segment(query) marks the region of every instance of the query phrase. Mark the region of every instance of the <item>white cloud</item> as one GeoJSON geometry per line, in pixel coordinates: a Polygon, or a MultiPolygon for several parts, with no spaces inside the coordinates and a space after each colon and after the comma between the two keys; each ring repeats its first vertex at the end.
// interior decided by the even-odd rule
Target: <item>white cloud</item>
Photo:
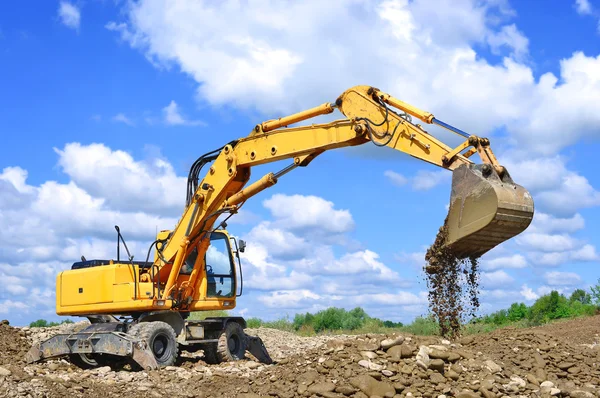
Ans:
{"type": "Polygon", "coordinates": [[[309,290],[304,289],[300,290],[275,291],[268,295],[259,296],[258,300],[268,307],[273,308],[282,308],[287,309],[302,308],[312,304],[321,298],[321,296],[309,290]]]}
{"type": "Polygon", "coordinates": [[[534,214],[533,221],[527,230],[528,232],[549,233],[572,233],[582,229],[585,227],[585,220],[578,212],[569,218],[560,218],[537,210],[534,214]]]}
{"type": "Polygon", "coordinates": [[[59,156],[58,164],[67,175],[79,186],[97,198],[102,198],[105,204],[109,207],[122,210],[153,211],[178,217],[184,206],[185,196],[186,178],[177,176],[171,164],[158,157],[145,161],[136,161],[129,153],[119,150],[114,151],[102,144],[82,145],[78,143],[69,143],[62,149],[54,149],[59,156]]]}
{"type": "Polygon", "coordinates": [[[525,246],[530,249],[542,251],[546,252],[563,251],[571,250],[578,245],[578,241],[569,235],[565,234],[552,234],[530,233],[526,233],[516,238],[516,242],[521,246],[525,246]]]}
{"type": "Polygon", "coordinates": [[[198,98],[211,104],[256,109],[270,116],[296,111],[336,98],[343,90],[359,82],[375,85],[469,131],[488,134],[497,128],[506,127],[511,136],[530,152],[552,154],[582,138],[600,136],[600,115],[594,105],[600,101],[600,59],[578,52],[560,62],[560,75],[547,73],[537,80],[531,68],[514,55],[527,53],[527,40],[515,24],[505,22],[514,16],[506,2],[464,0],[459,2],[443,0],[357,2],[347,1],[325,4],[316,0],[291,4],[281,1],[240,3],[232,1],[221,2],[217,5],[194,1],[171,2],[146,0],[125,5],[126,21],[107,24],[158,67],[175,65],[198,82],[198,98]],[[486,44],[498,52],[508,48],[510,54],[498,63],[488,62],[474,50],[486,44]],[[299,19],[306,21],[302,25],[279,22],[299,19]],[[468,24],[455,24],[456,20],[470,21],[468,24]],[[336,40],[321,40],[325,36],[336,40]],[[344,30],[344,35],[333,34],[344,30]]]}
{"type": "Polygon", "coordinates": [[[528,263],[524,256],[520,254],[513,254],[515,255],[494,258],[489,260],[485,260],[481,265],[481,269],[487,271],[493,271],[504,268],[518,269],[527,267],[528,263]]]}
{"type": "Polygon", "coordinates": [[[129,126],[135,126],[135,123],[123,113],[119,113],[112,118],[113,121],[123,123],[129,126]]]}
{"type": "Polygon", "coordinates": [[[178,126],[203,126],[207,124],[199,120],[188,120],[182,115],[176,102],[173,99],[167,106],[163,108],[164,120],[167,125],[178,126]]]}
{"type": "Polygon", "coordinates": [[[575,0],[575,5],[577,12],[581,15],[587,15],[592,13],[592,7],[589,1],[590,0],[575,0]]]}
{"type": "Polygon", "coordinates": [[[503,26],[501,30],[498,32],[491,33],[488,38],[488,42],[491,47],[493,52],[500,55],[502,47],[507,47],[512,52],[514,57],[518,60],[523,59],[528,53],[529,40],[517,29],[516,25],[512,24],[503,26]]]}
{"type": "Polygon", "coordinates": [[[544,278],[548,284],[548,285],[553,286],[568,286],[577,285],[581,283],[581,278],[578,274],[571,272],[565,272],[554,271],[545,273],[544,278]]]}
{"type": "Polygon", "coordinates": [[[60,18],[62,23],[69,28],[73,29],[78,30],[80,26],[81,15],[78,7],[70,3],[65,1],[61,1],[59,5],[58,14],[60,18]]]}
{"type": "Polygon", "coordinates": [[[523,161],[516,161],[507,156],[503,162],[509,170],[513,179],[532,193],[537,209],[545,213],[550,213],[556,217],[572,217],[580,208],[592,207],[600,205],[600,193],[589,182],[586,177],[567,169],[565,159],[560,156],[530,158],[523,161]]]}
{"type": "Polygon", "coordinates": [[[521,288],[520,294],[524,297],[525,300],[530,301],[537,300],[540,296],[536,293],[529,287],[525,284],[524,283],[521,288]]]}
{"type": "Polygon", "coordinates": [[[354,220],[348,210],[333,210],[333,203],[316,196],[290,195],[275,194],[269,199],[263,201],[263,205],[267,208],[276,219],[278,224],[284,225],[291,230],[317,227],[324,231],[334,233],[344,233],[354,229],[354,220]]]}
{"type": "Polygon", "coordinates": [[[393,171],[391,170],[387,170],[384,172],[384,176],[388,178],[394,185],[398,186],[402,186],[407,184],[409,180],[408,179],[408,178],[401,174],[393,171]]]}
{"type": "Polygon", "coordinates": [[[513,278],[504,271],[502,270],[498,270],[491,272],[482,272],[480,276],[480,280],[483,287],[487,288],[500,287],[510,285],[514,282],[514,278],[513,278]]]}
{"type": "Polygon", "coordinates": [[[412,189],[418,191],[425,191],[433,188],[440,184],[451,180],[452,173],[447,170],[440,170],[434,171],[424,170],[420,170],[412,177],[408,178],[403,175],[393,171],[389,170],[384,172],[384,176],[388,178],[395,186],[403,186],[410,182],[412,189]]]}

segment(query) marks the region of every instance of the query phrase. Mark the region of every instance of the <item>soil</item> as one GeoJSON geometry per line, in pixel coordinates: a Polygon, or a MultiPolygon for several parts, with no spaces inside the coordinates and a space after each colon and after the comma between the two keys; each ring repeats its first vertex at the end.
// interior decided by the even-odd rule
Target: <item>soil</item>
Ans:
{"type": "Polygon", "coordinates": [[[451,247],[445,246],[448,234],[446,219],[439,231],[433,244],[427,251],[425,256],[426,264],[424,268],[428,290],[429,307],[432,314],[438,322],[442,336],[455,337],[460,336],[461,326],[469,317],[474,317],[479,306],[478,289],[479,274],[478,269],[478,257],[472,257],[465,259],[461,259],[453,252],[451,247]]]}
{"type": "Polygon", "coordinates": [[[485,397],[600,397],[600,316],[568,321],[530,329],[502,329],[491,333],[465,337],[452,341],[437,337],[371,334],[354,336],[323,336],[304,338],[286,332],[261,328],[251,332],[260,336],[276,361],[275,365],[263,365],[249,359],[217,365],[206,365],[201,353],[183,353],[178,365],[154,371],[135,372],[117,368],[104,367],[82,371],[62,359],[35,364],[24,364],[21,357],[33,341],[39,341],[41,337],[64,331],[66,327],[41,329],[15,328],[0,324],[0,397],[247,397],[271,396],[286,397],[435,397],[485,397]]]}

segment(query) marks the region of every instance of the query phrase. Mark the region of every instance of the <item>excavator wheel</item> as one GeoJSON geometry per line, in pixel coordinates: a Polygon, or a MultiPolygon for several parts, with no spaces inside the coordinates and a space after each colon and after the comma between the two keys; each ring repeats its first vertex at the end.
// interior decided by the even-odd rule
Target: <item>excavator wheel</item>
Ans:
{"type": "Polygon", "coordinates": [[[223,362],[235,361],[243,359],[245,357],[246,345],[246,336],[240,324],[236,322],[228,322],[224,330],[220,331],[217,343],[207,345],[205,351],[205,361],[208,363],[217,364],[223,362]]]}
{"type": "Polygon", "coordinates": [[[174,329],[167,323],[160,321],[153,321],[151,322],[140,322],[131,327],[127,334],[138,338],[145,342],[152,353],[159,367],[164,367],[174,365],[178,356],[178,345],[174,329]]]}

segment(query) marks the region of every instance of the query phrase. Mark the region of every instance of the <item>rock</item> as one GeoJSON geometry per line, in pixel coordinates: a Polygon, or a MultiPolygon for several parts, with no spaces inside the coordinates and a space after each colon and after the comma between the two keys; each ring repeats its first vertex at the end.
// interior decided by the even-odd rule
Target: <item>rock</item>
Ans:
{"type": "Polygon", "coordinates": [[[368,369],[371,362],[368,360],[360,360],[358,363],[358,365],[368,369]]]}
{"type": "Polygon", "coordinates": [[[394,374],[395,373],[389,370],[385,369],[386,370],[382,370],[381,372],[384,376],[388,377],[392,377],[394,374]]]}
{"type": "Polygon", "coordinates": [[[444,373],[444,361],[441,359],[435,359],[431,361],[430,360],[429,368],[434,370],[442,374],[444,373]]]}
{"type": "Polygon", "coordinates": [[[349,396],[355,393],[356,391],[356,389],[350,386],[346,385],[342,385],[335,388],[335,392],[342,394],[346,396],[349,396]]]}
{"type": "Polygon", "coordinates": [[[361,351],[360,353],[362,357],[366,358],[367,359],[374,359],[378,357],[379,356],[375,353],[371,351],[361,351]]]}
{"type": "Polygon", "coordinates": [[[448,359],[446,359],[450,362],[455,362],[461,359],[461,356],[457,353],[453,352],[449,352],[448,355],[448,359]]]}
{"type": "Polygon", "coordinates": [[[96,367],[96,372],[99,374],[105,374],[111,371],[111,370],[110,366],[105,366],[97,368],[96,367]]]}
{"type": "Polygon", "coordinates": [[[582,390],[574,390],[570,392],[570,397],[573,398],[594,398],[594,394],[593,394],[590,392],[582,390]]]}
{"type": "Polygon", "coordinates": [[[485,365],[488,370],[493,373],[497,373],[502,371],[502,367],[501,367],[491,360],[487,360],[486,362],[485,360],[485,365]]]}
{"type": "Polygon", "coordinates": [[[572,374],[576,374],[580,373],[581,370],[582,369],[577,366],[573,366],[575,367],[571,367],[568,369],[568,373],[572,374]]]}
{"type": "Polygon", "coordinates": [[[446,377],[447,377],[455,381],[459,379],[460,375],[453,370],[452,369],[447,372],[446,373],[446,377]]]}
{"type": "Polygon", "coordinates": [[[541,389],[542,388],[553,388],[555,384],[550,381],[545,381],[540,384],[541,389]]]}
{"type": "Polygon", "coordinates": [[[540,386],[540,384],[538,380],[535,376],[531,374],[527,374],[526,377],[527,381],[534,385],[539,386],[540,386]]]}
{"type": "Polygon", "coordinates": [[[567,370],[572,367],[575,366],[575,363],[569,362],[561,362],[557,365],[556,365],[559,369],[563,370],[567,370]]]}
{"type": "Polygon", "coordinates": [[[462,391],[464,392],[459,392],[456,396],[456,398],[479,398],[479,397],[476,393],[467,391],[462,391]]]}
{"type": "Polygon", "coordinates": [[[382,341],[381,341],[380,345],[383,350],[387,350],[392,347],[395,346],[402,344],[404,342],[404,338],[403,336],[399,336],[393,339],[386,339],[382,341]]]}
{"type": "Polygon", "coordinates": [[[361,351],[377,351],[379,348],[379,344],[373,343],[362,343],[358,345],[358,349],[361,351]]]}
{"type": "Polygon", "coordinates": [[[261,366],[260,364],[254,361],[249,361],[246,363],[246,367],[249,369],[256,369],[261,366]]]}
{"type": "Polygon", "coordinates": [[[445,361],[448,360],[449,356],[449,353],[445,351],[443,351],[436,349],[431,349],[429,353],[429,357],[435,359],[440,359],[445,361]]]}
{"type": "Polygon", "coordinates": [[[527,383],[521,378],[518,376],[514,375],[510,377],[510,380],[512,380],[508,383],[514,385],[520,388],[524,388],[525,387],[527,383]]]}
{"type": "Polygon", "coordinates": [[[430,378],[430,381],[435,384],[438,384],[446,382],[446,378],[441,374],[439,373],[432,373],[429,378],[430,378]]]}
{"type": "Polygon", "coordinates": [[[3,367],[0,367],[0,376],[5,377],[9,376],[13,373],[10,370],[3,367]]]}
{"type": "Polygon", "coordinates": [[[378,381],[372,377],[367,375],[360,375],[350,379],[350,384],[361,391],[368,396],[377,395],[383,397],[388,393],[393,395],[396,391],[392,385],[388,383],[378,381]]]}
{"type": "Polygon", "coordinates": [[[55,371],[58,370],[59,366],[59,364],[55,362],[54,362],[47,364],[48,369],[53,370],[51,371],[55,371]]]}
{"type": "Polygon", "coordinates": [[[312,393],[313,394],[318,394],[322,395],[327,392],[333,392],[335,388],[335,384],[334,384],[330,382],[320,382],[322,383],[317,383],[313,384],[308,387],[308,392],[312,393]]]}
{"type": "Polygon", "coordinates": [[[561,394],[561,390],[557,388],[551,388],[549,392],[551,396],[559,396],[561,394]]]}

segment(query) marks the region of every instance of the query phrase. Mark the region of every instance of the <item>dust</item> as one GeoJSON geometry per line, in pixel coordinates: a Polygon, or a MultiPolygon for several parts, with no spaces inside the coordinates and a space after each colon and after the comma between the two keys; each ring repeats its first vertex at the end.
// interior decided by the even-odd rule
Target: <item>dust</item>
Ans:
{"type": "Polygon", "coordinates": [[[479,306],[478,288],[478,258],[472,257],[461,259],[450,248],[445,246],[448,234],[447,219],[440,229],[432,246],[427,250],[425,258],[426,262],[425,269],[430,310],[439,324],[441,336],[457,337],[460,333],[462,323],[469,317],[474,317],[479,306]]]}

